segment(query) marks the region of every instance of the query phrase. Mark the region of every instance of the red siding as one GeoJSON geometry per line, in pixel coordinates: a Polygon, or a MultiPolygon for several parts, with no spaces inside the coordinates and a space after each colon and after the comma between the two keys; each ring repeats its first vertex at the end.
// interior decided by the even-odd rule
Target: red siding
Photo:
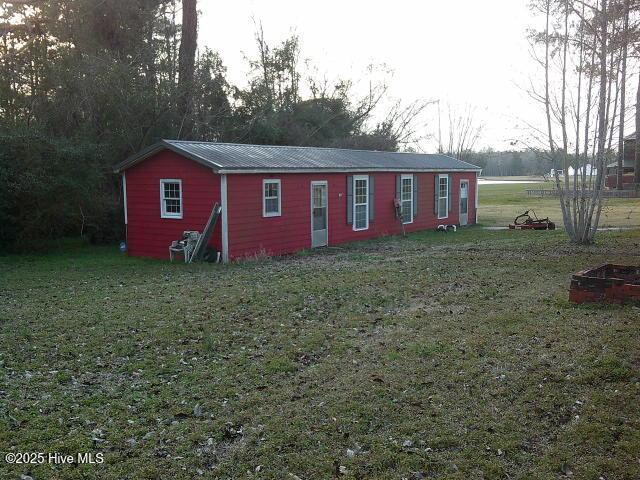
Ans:
{"type": "MultiPolygon", "coordinates": [[[[188,230],[203,231],[215,201],[220,202],[220,176],[215,174],[212,170],[166,149],[126,170],[128,226],[127,231],[128,250],[130,255],[160,258],[168,258],[168,248],[172,241],[181,238],[183,231],[188,230]],[[171,219],[161,218],[160,207],[160,179],[182,179],[183,219],[171,219]]],[[[210,244],[220,249],[221,244],[221,222],[219,220],[210,244]]]]}
{"type": "MultiPolygon", "coordinates": [[[[227,175],[227,181],[229,258],[239,258],[261,252],[271,255],[290,253],[311,247],[310,206],[310,186],[312,181],[328,181],[328,204],[329,246],[351,241],[368,239],[384,235],[401,233],[401,226],[395,216],[393,201],[395,195],[396,173],[372,173],[375,177],[375,219],[370,224],[368,230],[356,231],[346,221],[346,174],[276,174],[272,175],[246,174],[227,175]],[[282,192],[282,216],[262,218],[262,181],[269,178],[280,179],[282,192]]],[[[469,197],[468,224],[475,223],[475,204],[476,172],[452,173],[451,186],[453,190],[452,204],[448,218],[439,220],[434,212],[434,199],[435,173],[418,173],[418,210],[413,223],[404,226],[408,232],[433,228],[442,223],[459,224],[459,188],[461,179],[469,179],[469,197]]]]}
{"type": "MultiPolygon", "coordinates": [[[[610,189],[617,189],[617,174],[610,174],[612,175],[607,175],[606,180],[606,187],[610,189]]],[[[634,175],[626,173],[623,176],[623,186],[626,186],[626,189],[634,184],[634,175]]]]}

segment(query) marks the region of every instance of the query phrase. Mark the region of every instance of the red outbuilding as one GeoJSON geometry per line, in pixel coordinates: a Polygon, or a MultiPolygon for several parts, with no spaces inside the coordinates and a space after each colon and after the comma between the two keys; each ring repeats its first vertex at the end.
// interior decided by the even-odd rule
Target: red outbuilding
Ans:
{"type": "Polygon", "coordinates": [[[304,147],[268,146],[163,140],[117,165],[114,170],[122,175],[128,251],[130,255],[161,258],[169,258],[168,246],[189,230],[203,231],[215,202],[223,206],[221,215],[209,245],[222,253],[222,260],[227,261],[257,255],[282,255],[306,249],[401,233],[403,227],[408,232],[435,228],[439,225],[468,225],[477,222],[477,177],[480,171],[478,167],[445,155],[304,147]]]}

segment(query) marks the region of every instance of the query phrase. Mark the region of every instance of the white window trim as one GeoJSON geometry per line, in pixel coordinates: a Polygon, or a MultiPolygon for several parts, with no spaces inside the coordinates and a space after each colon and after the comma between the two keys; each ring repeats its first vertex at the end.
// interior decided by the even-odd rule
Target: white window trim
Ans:
{"type": "Polygon", "coordinates": [[[160,179],[160,204],[161,218],[174,219],[182,219],[184,210],[183,199],[182,194],[183,192],[182,187],[182,183],[181,179],[160,179]],[[164,187],[164,183],[179,183],[179,190],[180,194],[179,198],[180,204],[180,214],[166,212],[165,206],[164,187]]]}
{"type": "Polygon", "coordinates": [[[438,204],[437,208],[438,214],[438,219],[443,219],[448,218],[449,214],[449,193],[450,185],[449,178],[448,174],[439,174],[438,177],[438,204]],[[447,191],[445,197],[440,196],[440,180],[444,178],[447,182],[447,191]],[[445,216],[440,216],[440,210],[439,206],[441,198],[445,198],[446,201],[445,216]]]}
{"type": "MultiPolygon", "coordinates": [[[[282,208],[281,202],[282,196],[281,183],[281,179],[264,179],[262,185],[263,212],[263,217],[278,217],[282,215],[282,208]],[[277,184],[278,188],[278,212],[274,212],[266,213],[266,202],[267,198],[265,195],[265,188],[267,184],[273,184],[277,184]]],[[[272,196],[268,198],[273,198],[272,196]]]]}
{"type": "Polygon", "coordinates": [[[414,202],[414,194],[413,196],[414,188],[414,177],[411,173],[411,175],[401,175],[400,190],[400,194],[401,210],[403,203],[406,201],[402,199],[403,191],[403,182],[407,179],[411,181],[411,196],[410,203],[411,201],[410,216],[410,220],[404,220],[402,224],[412,224],[414,220],[413,216],[414,202]]]}
{"type": "Polygon", "coordinates": [[[357,175],[353,177],[353,231],[363,231],[369,229],[369,188],[370,188],[368,175],[357,175]],[[357,195],[356,194],[356,182],[363,179],[366,183],[367,192],[366,193],[366,202],[363,204],[362,203],[358,204],[356,202],[357,195]],[[365,205],[366,207],[366,226],[361,228],[356,227],[357,223],[356,218],[356,205],[365,205]]]}

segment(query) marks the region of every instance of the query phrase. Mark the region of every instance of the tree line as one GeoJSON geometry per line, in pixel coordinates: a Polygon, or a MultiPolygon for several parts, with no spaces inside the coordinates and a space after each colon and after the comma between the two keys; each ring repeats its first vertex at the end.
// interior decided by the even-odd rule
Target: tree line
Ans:
{"type": "Polygon", "coordinates": [[[387,84],[371,79],[367,93],[357,94],[351,79],[328,80],[320,75],[303,74],[300,39],[294,35],[277,44],[267,43],[261,24],[256,24],[255,41],[257,56],[248,60],[251,73],[247,86],[232,85],[220,54],[208,48],[198,49],[198,13],[196,0],[7,0],[0,9],[0,188],[4,192],[0,199],[0,242],[4,247],[35,248],[64,235],[86,234],[96,241],[121,239],[121,190],[110,169],[114,163],[162,138],[281,145],[301,145],[386,150],[396,150],[413,140],[413,121],[429,102],[389,102],[387,84]],[[385,99],[390,106],[383,112],[374,113],[385,99]]]}

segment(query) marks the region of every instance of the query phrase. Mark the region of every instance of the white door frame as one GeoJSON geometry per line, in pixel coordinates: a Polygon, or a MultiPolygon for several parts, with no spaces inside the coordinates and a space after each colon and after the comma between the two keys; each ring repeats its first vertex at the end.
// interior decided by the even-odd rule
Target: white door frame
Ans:
{"type": "Polygon", "coordinates": [[[327,237],[325,246],[329,246],[329,219],[328,196],[328,181],[324,180],[319,180],[317,181],[311,181],[310,186],[310,221],[311,243],[311,248],[315,248],[313,244],[313,236],[314,232],[313,223],[313,217],[314,203],[313,192],[314,186],[325,186],[325,197],[326,203],[325,207],[326,221],[326,227],[327,237]]]}

